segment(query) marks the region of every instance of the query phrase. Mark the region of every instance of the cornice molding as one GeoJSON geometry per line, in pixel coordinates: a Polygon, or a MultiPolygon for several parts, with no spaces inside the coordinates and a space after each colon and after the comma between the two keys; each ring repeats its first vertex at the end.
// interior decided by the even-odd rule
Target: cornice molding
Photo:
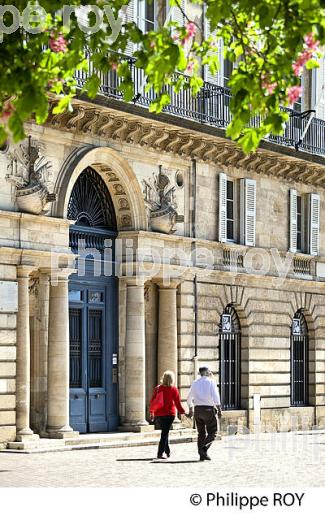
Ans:
{"type": "Polygon", "coordinates": [[[92,103],[75,100],[73,104],[74,111],[61,114],[51,114],[45,126],[79,134],[85,134],[142,147],[161,153],[171,153],[176,154],[184,158],[193,159],[226,167],[242,168],[248,171],[268,176],[272,176],[295,182],[302,182],[307,184],[325,188],[325,165],[303,159],[296,158],[289,155],[283,155],[269,149],[260,148],[254,153],[247,155],[233,142],[221,137],[180,127],[176,128],[164,122],[155,121],[106,107],[102,107],[92,103]]]}

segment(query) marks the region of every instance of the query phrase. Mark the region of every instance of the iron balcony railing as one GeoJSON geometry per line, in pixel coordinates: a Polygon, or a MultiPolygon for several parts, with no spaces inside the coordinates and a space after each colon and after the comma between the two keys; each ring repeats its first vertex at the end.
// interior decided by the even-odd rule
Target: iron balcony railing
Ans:
{"type": "MultiPolygon", "coordinates": [[[[193,95],[190,89],[183,89],[177,94],[172,86],[166,84],[165,92],[169,94],[171,100],[170,104],[164,107],[163,112],[176,116],[195,121],[215,127],[224,128],[231,122],[230,106],[231,90],[205,81],[203,86],[198,94],[193,95]]],[[[314,117],[301,143],[300,142],[308,122],[309,117],[304,117],[298,112],[288,108],[283,108],[290,116],[286,124],[283,136],[268,135],[267,140],[274,143],[296,148],[299,143],[299,149],[312,154],[325,155],[325,121],[314,117]]],[[[152,89],[145,93],[145,76],[144,71],[135,67],[135,58],[127,57],[134,83],[135,94],[134,103],[147,108],[156,97],[152,89]]],[[[99,73],[101,81],[100,86],[100,94],[115,99],[122,99],[123,95],[120,89],[121,81],[116,72],[112,70],[106,73],[99,73]]],[[[79,88],[83,87],[88,77],[94,71],[90,55],[89,57],[89,72],[77,71],[76,76],[77,84],[79,88]]],[[[249,124],[255,126],[259,126],[259,117],[254,117],[249,124]]]]}

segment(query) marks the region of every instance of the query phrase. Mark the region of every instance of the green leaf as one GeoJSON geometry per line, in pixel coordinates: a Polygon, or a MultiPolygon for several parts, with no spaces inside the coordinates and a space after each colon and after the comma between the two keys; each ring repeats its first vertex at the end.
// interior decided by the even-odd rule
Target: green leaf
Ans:
{"type": "Polygon", "coordinates": [[[98,92],[101,82],[100,77],[96,74],[92,74],[87,80],[84,85],[82,89],[82,92],[86,92],[90,98],[95,98],[98,92]]]}
{"type": "Polygon", "coordinates": [[[160,113],[164,107],[170,103],[170,97],[168,94],[164,93],[163,94],[155,99],[151,104],[149,110],[151,112],[160,113]]]}

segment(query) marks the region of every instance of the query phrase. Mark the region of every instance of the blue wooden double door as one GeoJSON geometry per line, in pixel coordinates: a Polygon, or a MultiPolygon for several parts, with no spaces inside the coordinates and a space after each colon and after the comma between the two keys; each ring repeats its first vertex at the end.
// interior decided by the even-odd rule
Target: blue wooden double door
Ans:
{"type": "Polygon", "coordinates": [[[70,425],[79,432],[104,432],[116,430],[118,423],[117,366],[118,332],[118,312],[117,281],[114,264],[115,239],[117,235],[117,225],[113,202],[104,180],[93,168],[88,167],[79,176],[72,190],[68,206],[67,217],[75,223],[70,229],[70,245],[72,252],[79,256],[76,264],[77,272],[71,278],[69,290],[70,375],[70,425]]]}
{"type": "Polygon", "coordinates": [[[116,430],[118,423],[117,365],[117,280],[113,277],[103,279],[88,277],[81,281],[76,277],[71,280],[69,291],[69,323],[70,345],[70,423],[73,428],[81,433],[92,432],[104,432],[116,430]]]}

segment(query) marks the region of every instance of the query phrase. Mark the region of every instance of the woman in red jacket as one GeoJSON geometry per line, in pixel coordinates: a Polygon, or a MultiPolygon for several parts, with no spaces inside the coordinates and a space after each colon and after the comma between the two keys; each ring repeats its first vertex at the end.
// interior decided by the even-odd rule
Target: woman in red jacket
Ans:
{"type": "Polygon", "coordinates": [[[154,390],[150,403],[150,415],[152,420],[155,416],[161,429],[161,436],[158,448],[158,453],[157,458],[161,459],[165,459],[166,457],[170,457],[170,450],[168,442],[169,431],[176,415],[176,408],[180,414],[186,414],[180,402],[180,398],[178,390],[174,385],[175,378],[174,373],[170,371],[166,371],[163,375],[162,380],[162,384],[157,386],[154,390]]]}

